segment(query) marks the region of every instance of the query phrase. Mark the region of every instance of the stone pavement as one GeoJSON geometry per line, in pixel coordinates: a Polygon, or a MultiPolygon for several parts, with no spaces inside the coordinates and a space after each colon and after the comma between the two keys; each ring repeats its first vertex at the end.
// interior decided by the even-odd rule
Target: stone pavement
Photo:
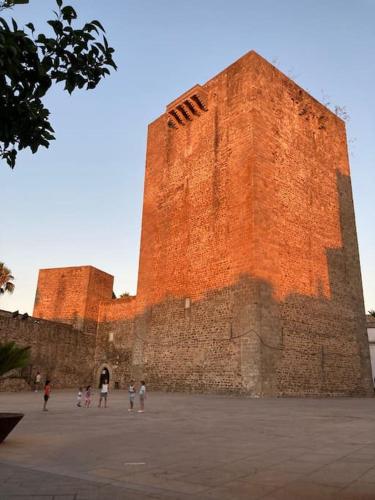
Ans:
{"type": "Polygon", "coordinates": [[[25,417],[0,447],[0,499],[116,500],[166,499],[295,500],[325,499],[360,500],[375,499],[375,399],[255,399],[225,396],[157,393],[149,393],[145,414],[129,413],[127,409],[127,394],[122,391],[111,392],[108,409],[91,408],[87,409],[75,407],[76,391],[54,391],[49,404],[49,412],[42,413],[42,397],[40,393],[0,393],[0,411],[24,411],[25,417]]]}

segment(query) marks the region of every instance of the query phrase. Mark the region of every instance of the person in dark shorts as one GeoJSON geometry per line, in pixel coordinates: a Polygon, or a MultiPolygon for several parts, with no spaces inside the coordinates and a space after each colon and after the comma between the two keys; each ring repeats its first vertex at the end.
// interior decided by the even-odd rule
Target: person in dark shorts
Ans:
{"type": "Polygon", "coordinates": [[[128,391],[129,395],[129,400],[130,406],[128,410],[129,412],[133,411],[134,407],[134,403],[136,394],[136,390],[134,380],[131,380],[130,383],[128,391]]]}
{"type": "Polygon", "coordinates": [[[44,388],[44,400],[43,411],[48,411],[47,408],[47,403],[49,399],[51,391],[51,387],[49,379],[48,381],[47,379],[44,388]]]}

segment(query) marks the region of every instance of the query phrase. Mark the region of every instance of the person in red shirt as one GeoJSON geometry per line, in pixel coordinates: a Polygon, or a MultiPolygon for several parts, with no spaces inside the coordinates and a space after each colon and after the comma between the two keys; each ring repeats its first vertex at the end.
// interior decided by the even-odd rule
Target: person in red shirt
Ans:
{"type": "Polygon", "coordinates": [[[43,411],[48,411],[46,406],[50,396],[51,388],[50,381],[48,380],[47,379],[44,388],[44,402],[43,411]]]}

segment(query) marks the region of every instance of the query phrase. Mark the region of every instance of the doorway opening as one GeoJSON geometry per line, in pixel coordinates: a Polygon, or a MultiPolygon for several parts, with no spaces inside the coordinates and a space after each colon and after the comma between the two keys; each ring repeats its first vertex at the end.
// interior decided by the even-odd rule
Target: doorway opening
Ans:
{"type": "Polygon", "coordinates": [[[99,387],[100,389],[105,382],[105,380],[108,385],[110,381],[110,375],[109,371],[107,367],[103,367],[103,368],[101,371],[99,379],[99,387]]]}

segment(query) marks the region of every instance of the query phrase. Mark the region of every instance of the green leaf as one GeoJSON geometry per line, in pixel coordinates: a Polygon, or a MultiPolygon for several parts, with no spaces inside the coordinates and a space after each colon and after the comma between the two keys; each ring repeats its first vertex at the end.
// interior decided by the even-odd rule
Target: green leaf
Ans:
{"type": "Polygon", "coordinates": [[[76,19],[77,18],[77,14],[73,7],[69,6],[65,6],[61,11],[64,20],[66,20],[70,24],[72,19],[76,19]]]}
{"type": "Polygon", "coordinates": [[[43,33],[35,35],[35,39],[25,33],[26,29],[34,33],[35,29],[32,23],[25,24],[25,31],[20,29],[14,20],[10,26],[0,17],[0,158],[13,168],[16,162],[17,152],[23,149],[30,149],[34,154],[40,146],[48,147],[50,141],[54,139],[53,130],[49,122],[49,113],[42,101],[52,83],[63,81],[68,92],[83,88],[94,89],[104,77],[110,73],[111,67],[117,69],[112,57],[114,49],[108,46],[106,38],[99,41],[98,30],[104,32],[103,26],[97,20],[85,24],[82,29],[74,30],[69,22],[76,17],[76,11],[70,6],[63,6],[63,0],[56,0],[60,10],[55,19],[47,22],[56,33],[48,37],[43,33]]]}
{"type": "Polygon", "coordinates": [[[96,25],[101,31],[105,32],[105,30],[101,23],[97,20],[93,20],[92,22],[91,20],[91,24],[96,25]]]}
{"type": "Polygon", "coordinates": [[[33,23],[29,22],[31,23],[27,23],[26,25],[27,29],[28,27],[32,33],[36,30],[35,29],[33,23]]]}
{"type": "Polygon", "coordinates": [[[2,24],[5,30],[10,31],[10,29],[8,25],[5,20],[6,19],[0,18],[0,24],[2,24]]]}
{"type": "Polygon", "coordinates": [[[56,35],[61,35],[63,31],[63,24],[58,20],[50,20],[46,22],[53,28],[53,29],[56,35]]]}

